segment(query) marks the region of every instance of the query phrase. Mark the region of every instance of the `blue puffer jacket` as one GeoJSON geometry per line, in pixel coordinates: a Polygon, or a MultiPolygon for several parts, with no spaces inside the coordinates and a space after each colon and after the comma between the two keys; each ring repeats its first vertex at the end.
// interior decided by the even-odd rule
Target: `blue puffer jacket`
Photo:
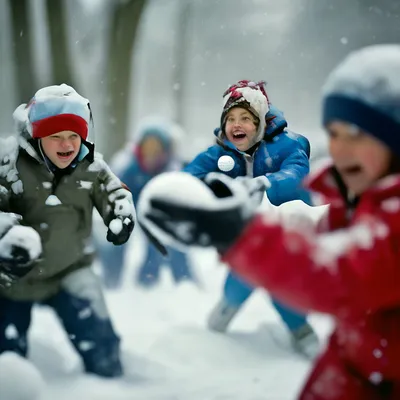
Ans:
{"type": "MultiPolygon", "coordinates": [[[[310,145],[308,139],[303,136],[287,130],[287,123],[281,111],[272,106],[267,116],[268,123],[265,136],[252,156],[236,149],[234,145],[225,139],[223,142],[210,147],[205,151],[201,153],[190,163],[183,170],[201,179],[211,172],[222,172],[231,177],[248,176],[256,177],[266,175],[272,185],[267,191],[268,197],[272,204],[277,206],[285,202],[299,199],[310,204],[310,195],[301,185],[303,180],[309,172],[310,145]],[[230,156],[234,163],[233,167],[229,172],[221,171],[218,166],[218,160],[223,156],[230,156]]],[[[216,129],[214,133],[218,136],[220,129],[216,129]]]]}

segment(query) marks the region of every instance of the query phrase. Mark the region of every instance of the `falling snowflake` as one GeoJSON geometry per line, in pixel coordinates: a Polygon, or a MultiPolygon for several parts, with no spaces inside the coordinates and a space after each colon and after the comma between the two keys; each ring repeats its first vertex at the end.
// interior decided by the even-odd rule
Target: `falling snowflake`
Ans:
{"type": "Polygon", "coordinates": [[[377,385],[381,383],[383,379],[383,375],[379,372],[372,372],[369,377],[369,381],[375,385],[377,385]]]}

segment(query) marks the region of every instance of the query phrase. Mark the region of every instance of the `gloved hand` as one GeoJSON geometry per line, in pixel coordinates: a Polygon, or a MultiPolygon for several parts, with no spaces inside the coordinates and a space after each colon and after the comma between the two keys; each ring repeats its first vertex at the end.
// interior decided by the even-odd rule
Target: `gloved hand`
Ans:
{"type": "Polygon", "coordinates": [[[126,243],[129,239],[134,227],[135,223],[133,217],[127,217],[123,218],[119,218],[115,218],[110,222],[106,238],[107,240],[115,245],[121,245],[126,243]]]}
{"type": "Polygon", "coordinates": [[[260,176],[255,178],[241,177],[237,177],[236,180],[242,183],[247,189],[251,198],[251,200],[257,207],[262,201],[266,191],[271,185],[267,177],[265,176],[260,176]]]}
{"type": "Polygon", "coordinates": [[[10,257],[6,257],[0,256],[0,286],[7,286],[11,284],[31,271],[34,265],[36,260],[30,259],[29,252],[25,248],[16,246],[12,246],[10,257]]]}
{"type": "Polygon", "coordinates": [[[16,225],[9,229],[0,240],[0,286],[7,287],[30,272],[39,260],[42,250],[40,237],[36,231],[29,227],[27,227],[16,225]]]}
{"type": "Polygon", "coordinates": [[[212,191],[215,196],[215,203],[195,207],[191,205],[191,200],[189,195],[186,203],[181,199],[175,203],[173,199],[153,196],[149,201],[146,212],[141,219],[141,223],[151,235],[149,239],[158,247],[154,240],[158,241],[158,245],[163,246],[155,231],[161,232],[163,237],[169,237],[169,245],[188,246],[198,246],[202,247],[213,246],[220,252],[226,251],[234,242],[254,215],[257,206],[253,197],[257,191],[264,192],[266,187],[266,181],[260,180],[249,188],[248,182],[235,180],[219,173],[211,173],[206,176],[204,182],[212,191]]]}

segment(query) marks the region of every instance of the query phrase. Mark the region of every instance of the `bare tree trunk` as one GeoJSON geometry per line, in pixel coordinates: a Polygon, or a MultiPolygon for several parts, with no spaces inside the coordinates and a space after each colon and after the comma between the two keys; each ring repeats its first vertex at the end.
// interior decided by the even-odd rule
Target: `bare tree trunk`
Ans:
{"type": "Polygon", "coordinates": [[[107,63],[107,100],[106,109],[108,110],[106,124],[107,129],[105,133],[111,138],[104,154],[106,158],[114,153],[121,148],[125,141],[127,136],[128,114],[130,88],[131,84],[132,54],[138,26],[147,0],[131,0],[129,1],[120,1],[115,5],[111,27],[107,63]]]}
{"type": "Polygon", "coordinates": [[[75,82],[72,67],[68,45],[67,26],[66,10],[64,0],[46,0],[47,17],[50,37],[51,63],[53,78],[52,84],[58,84],[65,83],[72,86],[78,90],[75,86],[75,82]]]}
{"type": "Polygon", "coordinates": [[[17,84],[17,103],[28,102],[35,92],[37,88],[32,57],[32,44],[31,40],[29,16],[28,10],[29,10],[28,0],[9,0],[9,2],[12,18],[12,36],[14,52],[15,65],[17,84]]]}
{"type": "Polygon", "coordinates": [[[181,2],[179,10],[177,26],[175,50],[175,64],[174,69],[173,84],[175,103],[175,122],[185,129],[184,112],[184,99],[185,79],[185,75],[187,71],[187,52],[189,45],[189,38],[188,31],[192,5],[191,0],[181,0],[181,2]]]}

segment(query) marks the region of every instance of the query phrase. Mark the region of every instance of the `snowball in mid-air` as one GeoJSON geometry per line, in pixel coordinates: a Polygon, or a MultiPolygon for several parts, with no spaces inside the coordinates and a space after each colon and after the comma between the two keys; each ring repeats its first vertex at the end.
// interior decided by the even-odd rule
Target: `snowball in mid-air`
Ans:
{"type": "Polygon", "coordinates": [[[43,395],[45,384],[43,379],[39,371],[32,363],[13,352],[6,352],[0,355],[0,398],[6,400],[39,400],[43,395]]]}
{"type": "Polygon", "coordinates": [[[226,172],[231,171],[234,167],[235,163],[233,158],[232,157],[227,155],[223,155],[218,159],[217,164],[220,171],[226,172]]]}

